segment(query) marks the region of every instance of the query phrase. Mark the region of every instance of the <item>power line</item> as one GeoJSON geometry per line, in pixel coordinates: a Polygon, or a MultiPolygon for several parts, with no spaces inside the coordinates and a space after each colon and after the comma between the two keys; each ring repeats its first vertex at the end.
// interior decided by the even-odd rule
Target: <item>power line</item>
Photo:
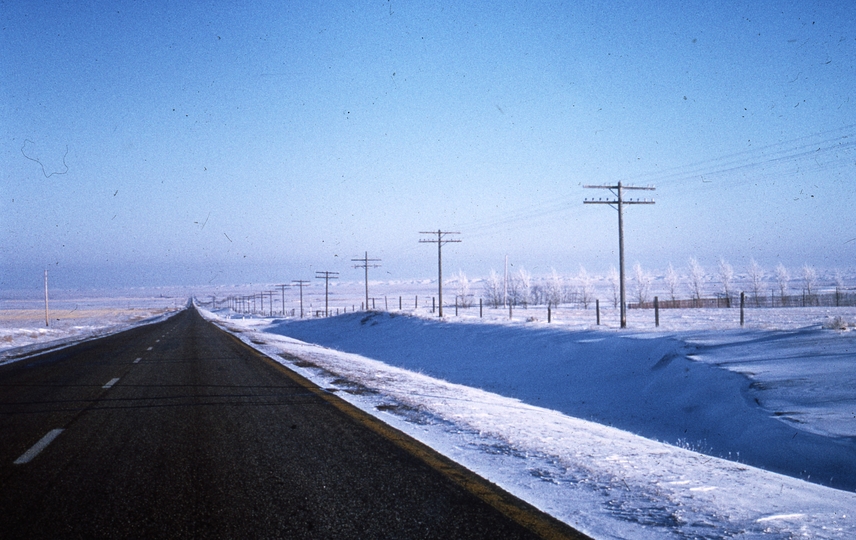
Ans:
{"type": "Polygon", "coordinates": [[[368,268],[377,268],[381,266],[378,264],[369,264],[375,262],[380,262],[382,259],[369,259],[366,251],[363,259],[351,259],[352,262],[362,262],[362,264],[355,265],[354,268],[361,268],[365,269],[365,310],[368,311],[369,310],[369,306],[368,299],[369,301],[368,284],[368,268]]]}
{"type": "Polygon", "coordinates": [[[282,312],[283,317],[285,317],[286,313],[285,312],[285,300],[284,293],[285,289],[289,288],[291,287],[287,284],[279,284],[275,286],[280,290],[281,294],[281,298],[282,312]]]}
{"type": "Polygon", "coordinates": [[[325,271],[316,271],[316,279],[325,279],[325,317],[329,316],[329,304],[328,300],[329,294],[329,279],[338,279],[339,272],[325,271]]]}
{"type": "Polygon", "coordinates": [[[448,235],[459,235],[459,232],[451,232],[439,230],[435,232],[420,232],[420,234],[437,234],[437,240],[429,239],[420,239],[418,243],[436,243],[438,247],[438,282],[439,316],[441,319],[443,316],[442,283],[442,245],[448,243],[459,243],[462,241],[458,239],[450,239],[444,238],[448,235]]]}
{"type": "Polygon", "coordinates": [[[304,280],[292,280],[292,283],[298,284],[300,291],[300,318],[303,318],[304,314],[303,305],[303,286],[311,282],[304,280]]]}
{"type": "Polygon", "coordinates": [[[269,290],[270,291],[266,291],[262,294],[267,293],[269,296],[269,305],[270,303],[269,312],[269,316],[273,318],[273,306],[274,302],[273,299],[273,295],[275,291],[269,290]]]}
{"type": "Polygon", "coordinates": [[[584,204],[607,204],[617,209],[618,213],[619,244],[620,272],[620,324],[621,328],[626,328],[625,274],[624,238],[623,227],[623,206],[626,204],[654,204],[654,200],[624,200],[623,194],[624,190],[649,190],[653,191],[655,187],[623,186],[620,181],[615,185],[584,185],[583,188],[602,189],[608,189],[616,196],[616,200],[584,200],[584,204]]]}
{"type": "MultiPolygon", "coordinates": [[[[783,174],[780,170],[764,171],[760,177],[774,176],[778,178],[796,174],[849,166],[853,165],[853,160],[837,153],[844,152],[851,153],[856,147],[856,125],[849,125],[841,128],[809,135],[782,142],[654,172],[640,174],[622,179],[622,184],[629,182],[641,182],[685,186],[687,181],[698,180],[707,182],[710,178],[762,169],[771,165],[780,166],[791,161],[797,165],[797,171],[783,174]],[[836,153],[834,159],[821,163],[817,159],[836,153]]],[[[461,227],[467,230],[469,236],[480,237],[485,232],[521,223],[529,224],[537,219],[565,212],[576,195],[554,198],[548,203],[531,205],[514,210],[503,216],[494,216],[465,223],[461,227]]],[[[733,187],[749,182],[733,175],[726,185],[733,187]]]]}

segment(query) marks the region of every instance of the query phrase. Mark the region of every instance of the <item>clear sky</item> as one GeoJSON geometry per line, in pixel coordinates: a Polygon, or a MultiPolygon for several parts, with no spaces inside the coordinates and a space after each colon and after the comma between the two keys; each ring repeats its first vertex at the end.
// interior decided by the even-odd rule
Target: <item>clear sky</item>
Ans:
{"type": "Polygon", "coordinates": [[[312,279],[317,269],[360,279],[350,260],[365,254],[382,260],[378,280],[436,276],[436,248],[417,242],[427,230],[457,231],[462,243],[444,246],[444,270],[477,276],[502,267],[505,258],[534,272],[603,272],[617,263],[617,215],[609,206],[583,205],[583,198],[609,195],[583,184],[654,184],[656,205],[629,207],[625,217],[627,260],[653,269],[684,266],[691,255],[710,268],[723,256],[740,272],[751,257],[770,269],[776,264],[852,268],[856,245],[856,5],[852,2],[465,2],[380,0],[361,2],[60,2],[0,1],[0,288],[38,287],[45,267],[57,286],[228,284],[312,279]]]}

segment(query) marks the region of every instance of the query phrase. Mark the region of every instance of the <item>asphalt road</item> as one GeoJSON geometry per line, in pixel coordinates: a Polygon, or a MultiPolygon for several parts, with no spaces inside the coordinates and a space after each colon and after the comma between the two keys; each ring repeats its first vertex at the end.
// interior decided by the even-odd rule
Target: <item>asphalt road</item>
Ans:
{"type": "Polygon", "coordinates": [[[150,325],[0,367],[0,538],[526,538],[571,536],[575,533],[411,440],[296,376],[202,319],[191,308],[162,323],[150,325]]]}

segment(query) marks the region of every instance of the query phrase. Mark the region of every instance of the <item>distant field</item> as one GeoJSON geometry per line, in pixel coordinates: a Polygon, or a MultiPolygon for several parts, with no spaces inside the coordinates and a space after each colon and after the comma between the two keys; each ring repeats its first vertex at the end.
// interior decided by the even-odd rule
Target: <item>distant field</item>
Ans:
{"type": "Polygon", "coordinates": [[[48,326],[45,321],[44,300],[22,299],[3,300],[0,304],[0,350],[10,349],[62,340],[86,338],[105,334],[174,310],[184,304],[172,298],[152,297],[137,298],[125,297],[101,297],[97,298],[59,298],[50,304],[48,326]]]}
{"type": "MultiPolygon", "coordinates": [[[[130,308],[126,309],[116,308],[102,308],[100,309],[73,309],[51,310],[50,315],[51,324],[55,321],[70,321],[90,319],[109,319],[113,317],[121,317],[126,321],[129,316],[131,320],[139,320],[149,317],[153,314],[159,314],[167,311],[167,308],[157,309],[140,309],[130,308]]],[[[8,310],[0,310],[0,322],[13,321],[17,323],[34,321],[44,323],[45,314],[44,310],[32,309],[12,309],[8,310]]]]}

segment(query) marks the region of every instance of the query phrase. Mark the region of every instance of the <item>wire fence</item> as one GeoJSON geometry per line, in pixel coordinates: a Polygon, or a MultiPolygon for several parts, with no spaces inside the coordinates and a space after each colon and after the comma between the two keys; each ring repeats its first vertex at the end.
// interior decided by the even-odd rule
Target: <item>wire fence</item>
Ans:
{"type": "MultiPolygon", "coordinates": [[[[820,293],[808,293],[804,292],[798,295],[788,295],[774,294],[757,296],[748,294],[745,295],[745,308],[775,308],[786,307],[790,308],[807,307],[851,307],[856,306],[856,292],[840,291],[820,293]]],[[[659,309],[725,308],[740,307],[740,295],[732,296],[721,296],[712,298],[670,299],[658,299],[659,309]]],[[[653,300],[640,303],[628,303],[628,309],[651,309],[655,308],[653,300]]]]}

